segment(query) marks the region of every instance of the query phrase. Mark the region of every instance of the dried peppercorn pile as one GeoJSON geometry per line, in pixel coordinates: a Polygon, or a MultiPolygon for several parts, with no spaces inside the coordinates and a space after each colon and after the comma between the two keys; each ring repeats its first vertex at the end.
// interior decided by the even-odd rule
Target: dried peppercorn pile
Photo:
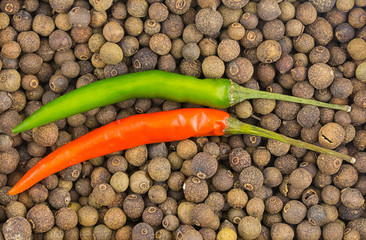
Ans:
{"type": "MultiPolygon", "coordinates": [[[[253,0],[168,0],[164,1],[146,0],[112,1],[108,0],[1,0],[0,8],[0,239],[78,239],[353,239],[366,239],[365,195],[366,191],[366,62],[366,0],[299,1],[253,0]],[[103,79],[153,69],[210,79],[227,78],[243,87],[352,107],[350,112],[269,99],[246,100],[223,110],[247,123],[354,157],[357,163],[351,164],[338,158],[252,135],[197,137],[180,141],[143,145],[83,162],[51,175],[24,192],[13,196],[7,194],[26,172],[47,155],[69,142],[97,128],[131,115],[203,106],[197,104],[172,101],[181,97],[174,92],[169,100],[141,98],[115,102],[72,115],[64,107],[54,113],[69,117],[50,123],[15,134],[12,129],[49,102],[82,87],[103,79]]],[[[105,94],[115,93],[113,84],[105,94]]],[[[138,91],[145,92],[143,83],[138,91]]]]}

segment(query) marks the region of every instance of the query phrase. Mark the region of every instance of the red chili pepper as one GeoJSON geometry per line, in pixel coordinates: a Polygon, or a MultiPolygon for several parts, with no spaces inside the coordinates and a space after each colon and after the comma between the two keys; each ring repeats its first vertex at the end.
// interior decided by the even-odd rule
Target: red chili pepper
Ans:
{"type": "Polygon", "coordinates": [[[189,108],[176,110],[145,114],[135,115],[116,121],[92,131],[64,145],[47,156],[39,162],[23,176],[23,178],[8,192],[11,196],[22,192],[48,176],[61,170],[86,160],[105,155],[114,152],[134,147],[145,144],[183,140],[191,137],[208,136],[220,136],[226,134],[249,134],[261,136],[274,139],[316,151],[327,153],[349,161],[353,162],[354,158],[328,149],[324,149],[318,146],[292,139],[287,137],[258,127],[243,123],[232,117],[227,113],[219,110],[204,108],[189,108]]]}

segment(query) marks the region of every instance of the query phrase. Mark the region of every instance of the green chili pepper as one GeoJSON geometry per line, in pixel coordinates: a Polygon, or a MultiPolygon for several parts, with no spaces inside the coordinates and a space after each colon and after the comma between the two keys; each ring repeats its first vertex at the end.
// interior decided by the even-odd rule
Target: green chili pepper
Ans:
{"type": "Polygon", "coordinates": [[[165,72],[157,70],[153,70],[137,73],[127,74],[99,81],[82,87],[64,95],[50,102],[42,107],[13,129],[13,133],[18,133],[27,130],[61,119],[96,108],[135,98],[159,98],[179,102],[189,102],[206,106],[221,108],[226,108],[247,99],[263,98],[268,99],[281,100],[330,108],[346,111],[350,112],[350,106],[344,105],[329,104],[317,101],[263,91],[254,90],[242,87],[235,83],[227,79],[200,79],[190,76],[186,76],[174,73],[165,72]]]}

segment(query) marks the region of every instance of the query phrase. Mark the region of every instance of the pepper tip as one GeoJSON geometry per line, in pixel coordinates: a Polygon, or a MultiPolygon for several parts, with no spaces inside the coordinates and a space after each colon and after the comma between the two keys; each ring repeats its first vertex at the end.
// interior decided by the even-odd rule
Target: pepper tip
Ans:
{"type": "Polygon", "coordinates": [[[15,188],[16,187],[12,187],[8,192],[8,195],[14,195],[18,194],[15,188]]]}
{"type": "Polygon", "coordinates": [[[353,156],[350,161],[351,164],[355,164],[356,162],[356,160],[353,156]]]}

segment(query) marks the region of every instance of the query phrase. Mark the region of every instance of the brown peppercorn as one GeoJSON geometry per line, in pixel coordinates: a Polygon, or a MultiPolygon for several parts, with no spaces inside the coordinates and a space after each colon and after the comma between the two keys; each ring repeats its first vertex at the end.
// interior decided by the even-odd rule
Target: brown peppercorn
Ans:
{"type": "Polygon", "coordinates": [[[56,51],[65,51],[71,48],[72,42],[72,40],[70,36],[64,31],[60,30],[57,30],[53,32],[52,33],[49,37],[49,43],[51,48],[56,51]]]}
{"type": "Polygon", "coordinates": [[[338,172],[342,164],[342,160],[341,159],[324,154],[320,154],[317,159],[317,163],[319,170],[320,170],[325,173],[328,174],[332,175],[338,172]]]}
{"type": "Polygon", "coordinates": [[[196,203],[202,202],[207,196],[208,194],[208,186],[206,181],[198,178],[194,176],[189,176],[186,180],[183,186],[184,195],[187,200],[196,203]]]}
{"type": "Polygon", "coordinates": [[[40,145],[45,147],[53,145],[57,140],[58,138],[58,129],[55,123],[51,123],[46,125],[33,129],[32,133],[32,137],[35,142],[40,145]]]}
{"type": "Polygon", "coordinates": [[[152,180],[151,179],[145,171],[141,170],[134,172],[130,177],[130,189],[135,193],[142,194],[147,193],[152,184],[152,180]]]}
{"type": "Polygon", "coordinates": [[[18,238],[23,239],[31,239],[32,237],[32,228],[30,223],[24,217],[16,216],[18,217],[13,217],[8,219],[4,224],[2,228],[2,232],[5,239],[14,239],[18,238]]]}
{"type": "Polygon", "coordinates": [[[51,206],[57,209],[59,209],[63,207],[67,207],[71,200],[70,195],[70,194],[66,189],[62,188],[57,188],[53,190],[52,190],[49,195],[49,202],[51,206]]]}
{"type": "Polygon", "coordinates": [[[220,224],[218,216],[214,214],[213,208],[206,204],[198,204],[193,207],[192,212],[192,221],[194,225],[199,226],[203,228],[207,227],[213,229],[213,230],[217,230],[220,224]]]}
{"type": "Polygon", "coordinates": [[[263,200],[257,197],[250,198],[246,206],[246,211],[248,214],[249,215],[253,217],[258,218],[262,217],[263,213],[264,213],[265,207],[263,200]]]}
{"type": "Polygon", "coordinates": [[[275,187],[279,186],[281,183],[283,178],[281,172],[278,168],[274,167],[268,167],[263,170],[264,182],[265,185],[272,188],[275,187]]]}
{"type": "Polygon", "coordinates": [[[140,194],[131,194],[127,196],[123,202],[123,211],[129,218],[136,219],[143,215],[142,214],[144,209],[144,202],[140,194]]]}
{"type": "Polygon", "coordinates": [[[275,62],[280,58],[282,53],[280,44],[276,41],[272,40],[266,40],[259,45],[257,49],[257,56],[259,60],[263,63],[270,63],[275,62]]]}
{"type": "Polygon", "coordinates": [[[197,146],[193,141],[188,139],[189,140],[184,140],[179,142],[177,146],[177,150],[178,156],[179,156],[184,159],[192,159],[197,153],[197,146]]]}
{"type": "Polygon", "coordinates": [[[341,191],[341,201],[347,208],[354,209],[359,209],[364,204],[365,200],[359,190],[354,188],[346,188],[341,191]]]}
{"type": "Polygon", "coordinates": [[[212,182],[213,186],[219,191],[227,191],[231,189],[234,183],[234,180],[233,175],[231,171],[223,168],[219,168],[214,176],[213,175],[212,182]]]}
{"type": "Polygon", "coordinates": [[[236,209],[242,209],[246,206],[248,201],[248,197],[246,193],[242,190],[238,188],[233,188],[228,192],[226,196],[226,200],[230,207],[232,207],[236,209]]]}
{"type": "Polygon", "coordinates": [[[223,24],[223,18],[220,13],[212,9],[208,8],[204,8],[199,11],[198,12],[195,19],[197,29],[204,34],[208,35],[209,36],[213,36],[219,32],[223,24]]]}
{"type": "Polygon", "coordinates": [[[317,14],[316,8],[309,2],[305,2],[305,3],[299,5],[296,10],[296,18],[301,21],[304,25],[308,25],[312,23],[316,20],[317,14]]]}
{"type": "Polygon", "coordinates": [[[357,171],[352,165],[346,164],[342,164],[342,165],[340,169],[333,177],[333,182],[335,186],[341,189],[352,186],[356,183],[358,179],[358,175],[357,171]]]}
{"type": "Polygon", "coordinates": [[[240,52],[240,47],[238,42],[234,40],[230,39],[223,39],[218,46],[217,51],[218,55],[223,61],[228,62],[232,61],[233,60],[239,56],[240,52]]]}
{"type": "Polygon", "coordinates": [[[363,39],[359,38],[354,38],[348,43],[347,47],[347,51],[351,57],[355,60],[364,60],[365,58],[366,57],[362,54],[361,54],[366,48],[366,43],[363,39]]]}
{"type": "Polygon", "coordinates": [[[283,22],[281,20],[275,19],[276,20],[269,21],[264,24],[263,29],[263,34],[264,38],[268,40],[272,40],[279,41],[285,34],[285,26],[283,22]]]}
{"type": "Polygon", "coordinates": [[[290,175],[290,184],[295,187],[297,188],[304,189],[310,186],[312,181],[312,177],[310,173],[306,170],[302,168],[296,168],[290,175]]]}
{"type": "Polygon", "coordinates": [[[312,49],[309,55],[309,59],[312,64],[319,63],[326,63],[328,62],[330,58],[330,54],[329,50],[325,47],[321,46],[316,46],[316,47],[312,49]]]}
{"type": "Polygon", "coordinates": [[[212,78],[216,79],[217,78],[221,78],[225,71],[225,65],[224,63],[219,57],[215,56],[209,56],[205,58],[202,63],[202,71],[206,78],[212,78]]]}
{"type": "Polygon", "coordinates": [[[133,68],[135,72],[150,70],[154,69],[157,63],[157,55],[152,51],[148,48],[142,48],[133,56],[132,61],[133,68]]]}
{"type": "Polygon", "coordinates": [[[215,212],[220,211],[224,208],[225,202],[224,196],[220,193],[218,192],[211,192],[213,193],[209,194],[205,201],[206,204],[212,207],[215,212]]]}
{"type": "Polygon", "coordinates": [[[331,67],[323,63],[316,63],[309,68],[308,73],[309,81],[313,87],[314,86],[317,89],[322,89],[326,88],[332,84],[334,77],[334,73],[331,67]]]}
{"type": "Polygon", "coordinates": [[[271,196],[265,200],[265,210],[270,213],[273,214],[279,213],[282,210],[283,206],[283,202],[279,197],[275,196],[271,196]]]}
{"type": "Polygon", "coordinates": [[[125,155],[126,159],[128,163],[134,166],[140,166],[144,164],[146,162],[147,158],[147,154],[148,154],[146,145],[143,145],[136,147],[126,150],[125,155]]]}
{"type": "Polygon", "coordinates": [[[361,28],[365,25],[366,21],[366,12],[364,9],[356,7],[357,8],[353,8],[349,13],[348,18],[348,22],[352,27],[357,28],[361,28]]]}
{"type": "Polygon", "coordinates": [[[262,20],[266,21],[270,21],[275,19],[280,16],[281,12],[281,10],[276,0],[262,0],[258,3],[257,7],[258,15],[262,20]]]}
{"type": "Polygon", "coordinates": [[[88,9],[81,7],[73,7],[68,13],[68,20],[72,27],[79,28],[84,28],[88,26],[91,20],[91,17],[89,12],[88,9]]]}
{"type": "Polygon", "coordinates": [[[305,218],[307,210],[306,206],[301,202],[297,200],[290,200],[284,207],[282,213],[283,219],[289,224],[298,224],[305,218]]]}
{"type": "Polygon", "coordinates": [[[254,72],[254,69],[252,64],[248,59],[240,57],[238,57],[227,64],[226,72],[227,76],[235,82],[239,84],[242,84],[248,81],[252,76],[254,72]]]}
{"type": "Polygon", "coordinates": [[[163,211],[158,208],[153,206],[151,207],[147,207],[144,211],[142,215],[142,220],[152,226],[157,226],[161,225],[163,217],[163,211]]]}
{"type": "Polygon", "coordinates": [[[307,213],[307,217],[309,221],[312,225],[316,225],[323,226],[326,222],[326,211],[323,206],[319,205],[314,205],[309,208],[307,213]]]}
{"type": "Polygon", "coordinates": [[[310,224],[310,222],[306,220],[305,220],[296,226],[296,235],[297,239],[302,240],[313,240],[320,239],[322,233],[321,230],[320,226],[316,225],[316,226],[310,224]]]}
{"type": "Polygon", "coordinates": [[[169,10],[168,12],[167,6],[162,3],[158,2],[154,2],[156,3],[151,4],[148,10],[149,19],[150,18],[158,22],[162,22],[166,20],[168,16],[169,10]]]}
{"type": "Polygon", "coordinates": [[[3,152],[0,152],[0,156],[2,160],[0,164],[0,172],[5,174],[9,174],[13,172],[17,167],[20,159],[20,156],[18,152],[15,148],[10,147],[10,148],[3,152]]]}
{"type": "Polygon", "coordinates": [[[255,218],[250,216],[246,216],[241,219],[238,225],[238,229],[239,235],[245,239],[254,239],[258,237],[260,235],[261,231],[261,225],[258,219],[255,218]]]}
{"type": "Polygon", "coordinates": [[[230,151],[229,158],[229,162],[232,169],[237,172],[241,172],[244,168],[249,167],[251,164],[251,158],[248,152],[245,150],[241,148],[235,148],[230,151]]]}
{"type": "Polygon", "coordinates": [[[103,28],[103,36],[107,41],[115,43],[120,42],[124,35],[124,31],[121,25],[116,22],[110,22],[106,24],[105,24],[103,28]]]}
{"type": "Polygon", "coordinates": [[[239,177],[240,183],[245,189],[251,191],[259,189],[263,184],[263,175],[261,171],[257,168],[252,166],[250,166],[246,168],[241,172],[239,177]]]}
{"type": "Polygon", "coordinates": [[[73,229],[77,225],[78,221],[78,216],[76,212],[70,208],[66,207],[59,209],[56,213],[55,218],[55,222],[57,226],[61,229],[65,231],[73,229]]]}
{"type": "Polygon", "coordinates": [[[282,239],[293,239],[295,235],[294,231],[288,224],[282,223],[276,223],[272,225],[270,235],[271,233],[271,237],[273,240],[282,239]]]}
{"type": "Polygon", "coordinates": [[[184,27],[183,21],[181,16],[179,15],[173,14],[169,14],[167,19],[166,20],[162,22],[161,29],[161,33],[163,33],[167,35],[170,39],[174,39],[179,37],[182,35],[184,27]]]}
{"type": "Polygon", "coordinates": [[[149,162],[148,167],[148,173],[153,180],[158,182],[165,181],[169,178],[171,171],[171,167],[170,163],[168,159],[163,157],[155,157],[149,162]]]}
{"type": "Polygon", "coordinates": [[[208,153],[204,152],[200,152],[202,153],[199,153],[193,158],[192,163],[192,168],[193,174],[201,179],[206,179],[210,178],[216,173],[218,165],[216,158],[208,153]]]}
{"type": "Polygon", "coordinates": [[[51,229],[54,225],[55,221],[53,214],[50,209],[50,208],[43,204],[40,204],[33,207],[28,211],[26,219],[31,223],[32,228],[35,233],[42,233],[46,232],[51,229]]]}
{"type": "Polygon", "coordinates": [[[333,149],[339,146],[342,142],[344,138],[345,134],[345,132],[342,126],[336,123],[328,123],[322,127],[319,131],[318,136],[319,141],[322,146],[331,149],[333,149]]]}

